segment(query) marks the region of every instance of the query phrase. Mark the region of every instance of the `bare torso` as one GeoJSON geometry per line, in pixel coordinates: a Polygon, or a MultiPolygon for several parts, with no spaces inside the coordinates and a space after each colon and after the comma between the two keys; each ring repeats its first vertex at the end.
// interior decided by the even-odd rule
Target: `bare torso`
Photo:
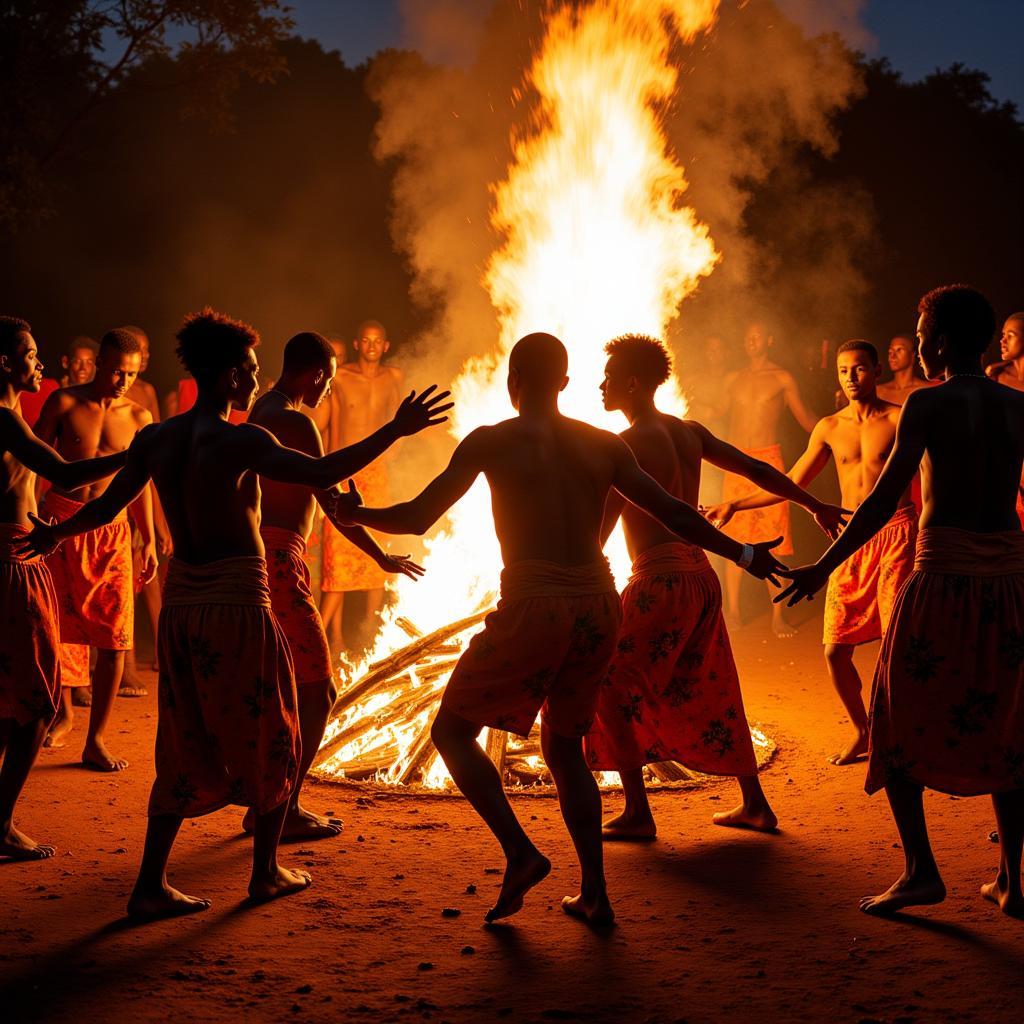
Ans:
{"type": "Polygon", "coordinates": [[[584,423],[564,417],[531,418],[521,416],[479,431],[480,462],[491,489],[494,522],[505,566],[527,559],[541,559],[564,565],[585,565],[602,558],[600,533],[604,507],[615,473],[614,436],[584,423]]]}
{"type": "MultiPolygon", "coordinates": [[[[698,504],[702,462],[702,444],[696,432],[683,421],[661,412],[638,420],[620,435],[629,446],[641,467],[672,495],[694,506],[698,504]]],[[[631,558],[636,559],[641,553],[661,544],[679,542],[679,537],[637,506],[628,502],[623,506],[622,519],[627,547],[631,558]]]]}
{"type": "Polygon", "coordinates": [[[348,363],[340,367],[331,385],[328,443],[331,452],[359,441],[373,433],[392,418],[402,399],[403,373],[396,367],[382,365],[374,375],[363,374],[358,363],[348,363]]]}
{"type": "Polygon", "coordinates": [[[901,407],[909,395],[920,389],[934,386],[932,382],[913,377],[908,385],[901,386],[894,380],[877,386],[878,397],[885,401],[901,407]]]}
{"type": "Polygon", "coordinates": [[[1015,509],[1024,455],[1024,393],[983,378],[963,375],[927,390],[915,399],[927,423],[926,450],[921,466],[923,509],[920,526],[953,527],[982,533],[1021,529],[1015,509]]]}
{"type": "MultiPolygon", "coordinates": [[[[35,490],[36,474],[15,458],[2,441],[4,434],[3,425],[0,421],[0,523],[13,523],[24,526],[29,526],[28,513],[38,513],[35,490]]],[[[4,414],[20,417],[20,407],[4,414]]]]}
{"type": "Polygon", "coordinates": [[[768,363],[761,369],[748,368],[729,374],[726,384],[729,394],[729,440],[733,445],[748,451],[767,447],[778,443],[778,428],[785,401],[784,393],[789,374],[775,364],[768,363]]]}
{"type": "Polygon", "coordinates": [[[159,422],[161,418],[159,401],[154,386],[138,376],[126,393],[125,397],[148,411],[154,422],[159,422]]]}
{"type": "MultiPolygon", "coordinates": [[[[126,450],[139,430],[151,421],[149,413],[126,396],[107,400],[97,400],[91,396],[90,385],[74,386],[56,391],[47,400],[37,425],[36,434],[50,444],[68,461],[73,461],[107,455],[126,450]]],[[[72,492],[57,491],[77,501],[86,502],[102,494],[113,477],[107,478],[72,492]]]]}
{"type": "MultiPolygon", "coordinates": [[[[249,414],[249,422],[264,427],[283,445],[319,457],[322,447],[317,429],[312,420],[306,413],[293,407],[280,391],[271,390],[256,400],[249,414]]],[[[307,539],[312,529],[316,503],[313,489],[307,486],[280,483],[261,476],[259,483],[261,492],[261,525],[290,530],[307,539]]]]}

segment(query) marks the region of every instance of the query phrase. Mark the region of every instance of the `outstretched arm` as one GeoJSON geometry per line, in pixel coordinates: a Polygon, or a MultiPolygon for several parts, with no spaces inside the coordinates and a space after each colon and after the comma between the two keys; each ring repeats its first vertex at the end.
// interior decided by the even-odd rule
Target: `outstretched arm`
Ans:
{"type": "Polygon", "coordinates": [[[795,378],[787,371],[783,371],[783,394],[786,405],[790,412],[805,431],[812,432],[817,421],[817,417],[807,407],[804,403],[795,378]]]}
{"type": "Polygon", "coordinates": [[[472,433],[458,445],[448,465],[418,496],[410,501],[384,508],[376,509],[359,506],[345,511],[344,516],[353,522],[384,533],[422,535],[466,493],[483,468],[485,428],[480,428],[472,433]]]}
{"type": "Polygon", "coordinates": [[[403,574],[415,580],[425,571],[407,555],[393,555],[384,550],[373,538],[364,527],[343,521],[339,513],[339,500],[343,500],[343,494],[337,487],[327,491],[316,492],[316,499],[327,517],[343,537],[375,562],[386,573],[403,574]]]}
{"type": "Polygon", "coordinates": [[[98,458],[68,462],[48,444],[35,435],[22,418],[7,410],[0,410],[0,442],[16,459],[33,472],[64,490],[73,490],[112,475],[124,466],[127,456],[126,451],[98,458]]]}

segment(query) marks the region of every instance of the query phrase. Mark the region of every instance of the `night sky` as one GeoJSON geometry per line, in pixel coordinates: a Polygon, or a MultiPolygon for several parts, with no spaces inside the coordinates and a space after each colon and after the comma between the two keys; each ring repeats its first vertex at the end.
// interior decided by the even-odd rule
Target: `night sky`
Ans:
{"type": "MultiPolygon", "coordinates": [[[[995,98],[1013,101],[1024,112],[1024,61],[1021,54],[1021,41],[1024,36],[1024,2],[1016,0],[855,0],[779,0],[780,6],[811,28],[838,27],[854,45],[873,56],[886,56],[910,81],[921,78],[936,68],[959,62],[989,73],[995,98]],[[834,13],[860,9],[859,24],[834,13]]],[[[358,64],[381,48],[407,44],[400,10],[402,0],[290,0],[298,34],[316,38],[328,49],[339,49],[348,65],[358,64]]],[[[489,7],[485,0],[465,0],[464,6],[483,17],[489,7]]],[[[407,0],[425,4],[434,0],[407,0]]]]}

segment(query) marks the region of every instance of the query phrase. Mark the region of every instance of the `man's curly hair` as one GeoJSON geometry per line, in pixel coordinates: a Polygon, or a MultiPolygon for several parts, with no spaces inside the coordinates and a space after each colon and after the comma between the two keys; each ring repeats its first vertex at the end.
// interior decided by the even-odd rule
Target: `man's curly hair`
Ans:
{"type": "Polygon", "coordinates": [[[222,372],[240,365],[244,358],[247,350],[258,345],[260,341],[259,335],[253,327],[239,320],[234,319],[207,306],[198,312],[188,314],[176,335],[178,342],[176,354],[184,367],[200,385],[213,384],[222,372]]]}
{"type": "Polygon", "coordinates": [[[672,359],[664,343],[648,335],[627,333],[616,337],[605,346],[605,351],[609,357],[616,357],[620,365],[628,375],[633,376],[647,387],[656,388],[666,381],[671,373],[672,359]]]}
{"type": "Polygon", "coordinates": [[[23,319],[11,316],[0,316],[0,354],[12,355],[18,346],[18,338],[21,333],[31,333],[31,325],[23,319]]]}
{"type": "Polygon", "coordinates": [[[980,356],[988,346],[994,336],[996,325],[994,310],[985,296],[975,288],[962,284],[954,284],[933,289],[923,296],[918,305],[918,313],[923,316],[923,332],[943,335],[960,353],[980,356]]]}

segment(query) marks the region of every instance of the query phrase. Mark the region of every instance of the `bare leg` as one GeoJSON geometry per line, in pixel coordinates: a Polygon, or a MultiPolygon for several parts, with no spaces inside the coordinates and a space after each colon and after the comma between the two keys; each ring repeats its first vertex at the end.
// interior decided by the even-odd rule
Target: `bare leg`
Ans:
{"type": "Polygon", "coordinates": [[[714,814],[712,819],[714,824],[725,827],[733,827],[773,833],[777,829],[778,821],[762,789],[758,774],[737,777],[742,799],[740,804],[728,811],[714,814]]]}
{"type": "Polygon", "coordinates": [[[323,591],[321,595],[319,610],[330,645],[332,651],[337,652],[345,649],[344,639],[342,633],[342,626],[344,593],[323,591]]]}
{"type": "Polygon", "coordinates": [[[289,801],[285,801],[276,808],[266,813],[255,815],[252,876],[249,885],[249,895],[254,901],[263,902],[289,895],[306,889],[311,883],[311,876],[305,871],[288,869],[278,864],[277,853],[284,821],[289,805],[289,801]]]}
{"type": "Polygon", "coordinates": [[[64,748],[66,736],[72,731],[74,719],[73,700],[73,687],[62,687],[57,715],[50,727],[43,744],[48,748],[64,748]]]}
{"type": "Polygon", "coordinates": [[[159,575],[143,587],[142,598],[146,608],[151,625],[154,644],[152,667],[154,671],[158,671],[158,653],[159,619],[162,603],[161,581],[159,575]]]}
{"type": "Polygon", "coordinates": [[[179,817],[167,815],[149,817],[142,861],[137,879],[126,910],[131,917],[144,920],[152,920],[194,913],[209,909],[210,901],[189,896],[172,887],[167,881],[166,868],[172,847],[183,820],[179,817]]]}
{"type": "Polygon", "coordinates": [[[619,771],[625,802],[625,808],[621,814],[604,822],[602,826],[602,835],[605,840],[634,841],[644,842],[654,840],[657,829],[649,803],[642,768],[619,771]]]}
{"type": "MultiPolygon", "coordinates": [[[[298,709],[302,747],[302,758],[299,768],[299,773],[282,830],[282,839],[300,841],[330,838],[338,835],[342,830],[342,823],[336,819],[330,819],[301,807],[299,803],[300,788],[318,751],[337,692],[333,680],[326,680],[319,683],[305,684],[298,687],[298,709]]],[[[250,808],[243,820],[243,830],[251,832],[254,826],[255,816],[250,808]]]]}
{"type": "Polygon", "coordinates": [[[860,908],[863,912],[874,915],[885,915],[897,912],[908,906],[937,904],[945,899],[946,891],[931,850],[923,806],[923,789],[914,782],[892,783],[885,789],[904,850],[905,871],[890,888],[878,896],[862,898],[860,908]]]}
{"type": "Polygon", "coordinates": [[[796,635],[799,630],[786,620],[783,603],[775,604],[773,599],[779,593],[778,589],[766,581],[769,601],[772,614],[772,631],[777,638],[787,639],[796,635]]]}
{"type": "Polygon", "coordinates": [[[832,682],[854,727],[855,735],[844,749],[828,758],[831,764],[841,766],[855,763],[863,759],[868,749],[868,719],[862,696],[862,682],[853,661],[855,646],[848,644],[827,644],[824,649],[824,655],[832,682]]]}
{"type": "Polygon", "coordinates": [[[741,624],[740,607],[740,600],[743,572],[738,566],[731,562],[725,568],[725,595],[726,599],[724,613],[728,629],[734,629],[739,628],[741,624]]]}
{"type": "Polygon", "coordinates": [[[1006,793],[993,794],[992,799],[995,810],[1000,844],[1000,864],[996,880],[981,887],[982,896],[996,904],[1005,914],[1016,917],[1024,917],[1024,898],[1021,887],[1021,871],[1022,849],[1024,845],[1024,789],[1006,793]]]}
{"type": "Polygon", "coordinates": [[[19,725],[13,720],[0,721],[0,755],[2,762],[0,769],[0,856],[20,860],[37,860],[52,857],[55,851],[53,847],[39,844],[16,828],[13,823],[14,809],[47,731],[47,722],[42,718],[27,725],[19,725]]]}
{"type": "Polygon", "coordinates": [[[93,678],[93,702],[90,712],[89,728],[81,761],[88,767],[107,772],[121,771],[128,766],[128,761],[111,756],[105,746],[103,734],[109,722],[124,666],[125,651],[99,650],[93,678]]]}
{"type": "Polygon", "coordinates": [[[116,695],[123,697],[142,697],[148,695],[148,691],[141,681],[138,676],[135,652],[133,649],[125,651],[124,668],[120,684],[116,695]]]}
{"type": "Polygon", "coordinates": [[[614,923],[614,914],[607,895],[603,864],[603,851],[601,829],[601,797],[596,781],[586,762],[582,738],[558,736],[542,721],[541,742],[545,761],[552,774],[556,786],[562,815],[575,847],[582,871],[581,891],[577,896],[564,898],[562,904],[566,913],[580,918],[593,925],[606,926],[614,923]]]}
{"type": "Polygon", "coordinates": [[[482,728],[441,707],[431,728],[432,739],[456,784],[498,840],[506,859],[506,871],[498,900],[485,916],[486,921],[491,922],[509,916],[521,910],[525,893],[550,873],[550,861],[540,853],[525,833],[509,803],[496,767],[475,741],[482,728]]]}

